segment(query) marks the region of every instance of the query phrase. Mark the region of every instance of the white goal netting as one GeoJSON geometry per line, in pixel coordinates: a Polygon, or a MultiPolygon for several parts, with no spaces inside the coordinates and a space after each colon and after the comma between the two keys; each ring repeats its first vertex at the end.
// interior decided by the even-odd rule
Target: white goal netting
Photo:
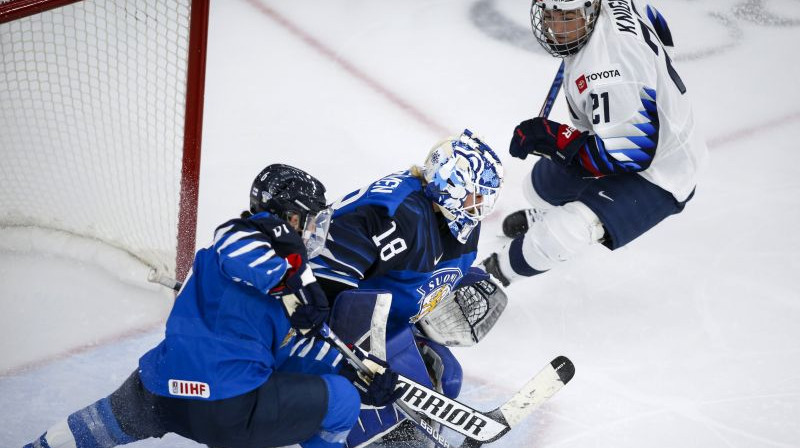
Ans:
{"type": "Polygon", "coordinates": [[[0,227],[36,226],[96,239],[128,252],[154,268],[174,274],[175,265],[186,110],[191,0],[114,1],[85,0],[0,24],[0,227]]]}

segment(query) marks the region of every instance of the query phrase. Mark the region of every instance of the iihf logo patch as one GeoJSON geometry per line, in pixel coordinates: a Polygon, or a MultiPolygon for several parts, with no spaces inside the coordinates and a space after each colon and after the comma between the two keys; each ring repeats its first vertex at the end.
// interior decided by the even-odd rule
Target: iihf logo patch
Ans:
{"type": "Polygon", "coordinates": [[[579,93],[583,93],[587,88],[587,83],[585,75],[581,75],[575,82],[578,89],[579,93]]]}
{"type": "Polygon", "coordinates": [[[168,390],[170,395],[179,396],[193,397],[210,398],[210,389],[207,383],[192,381],[170,379],[168,382],[168,390]]]}
{"type": "Polygon", "coordinates": [[[435,309],[441,301],[448,297],[450,293],[463,275],[461,269],[456,267],[447,267],[435,271],[427,281],[422,284],[417,290],[421,297],[419,301],[420,308],[417,314],[410,318],[410,323],[416,323],[426,315],[435,309]]]}

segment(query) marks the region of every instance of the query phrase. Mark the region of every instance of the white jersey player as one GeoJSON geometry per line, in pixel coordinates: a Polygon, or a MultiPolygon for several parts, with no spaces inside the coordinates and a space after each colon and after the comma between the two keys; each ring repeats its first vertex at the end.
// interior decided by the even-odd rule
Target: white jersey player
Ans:
{"type": "Polygon", "coordinates": [[[540,156],[523,188],[532,208],[512,213],[503,222],[503,232],[514,239],[504,249],[483,261],[485,268],[506,285],[523,276],[532,276],[550,269],[582,249],[599,241],[613,250],[630,242],[669,216],[680,212],[693,195],[698,175],[707,158],[707,147],[696,129],[686,87],[666,49],[673,46],[671,33],[662,15],[649,5],[643,8],[633,0],[533,0],[530,17],[535,37],[550,54],[564,59],[564,89],[574,127],[539,117],[522,122],[515,130],[510,147],[513,156],[525,159],[530,153],[540,156]]]}

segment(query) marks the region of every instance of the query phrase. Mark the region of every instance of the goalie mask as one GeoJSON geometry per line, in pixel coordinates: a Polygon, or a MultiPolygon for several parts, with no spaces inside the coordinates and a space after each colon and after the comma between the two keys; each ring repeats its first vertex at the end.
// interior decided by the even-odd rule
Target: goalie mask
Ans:
{"type": "Polygon", "coordinates": [[[547,52],[556,57],[565,57],[577,53],[588,41],[593,31],[600,9],[600,0],[533,0],[530,14],[533,32],[536,39],[547,52]]]}
{"type": "Polygon", "coordinates": [[[430,151],[423,168],[423,174],[427,184],[424,191],[427,197],[437,204],[447,221],[450,231],[462,244],[466,242],[470,234],[480,221],[493,210],[503,179],[503,167],[498,157],[489,147],[466,129],[457,139],[449,138],[439,143],[430,151]]]}
{"type": "Polygon", "coordinates": [[[250,199],[250,212],[254,214],[266,211],[286,220],[302,237],[305,244],[309,259],[317,255],[323,250],[327,235],[332,214],[332,210],[327,207],[325,196],[326,189],[320,181],[304,171],[291,166],[280,164],[272,164],[263,169],[254,180],[251,188],[250,199]]]}

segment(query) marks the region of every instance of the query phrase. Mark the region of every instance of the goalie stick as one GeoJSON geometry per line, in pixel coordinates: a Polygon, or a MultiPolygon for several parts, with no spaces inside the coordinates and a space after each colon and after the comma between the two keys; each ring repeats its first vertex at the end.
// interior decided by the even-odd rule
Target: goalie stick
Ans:
{"type": "MultiPolygon", "coordinates": [[[[450,443],[434,428],[421,417],[424,416],[466,437],[460,448],[476,448],[499,439],[550,398],[573,378],[575,370],[573,363],[564,356],[558,356],[535,375],[513,396],[501,406],[489,412],[482,412],[448,397],[399,374],[398,382],[403,389],[403,395],[395,404],[418,428],[438,446],[442,448],[451,448],[450,443]]],[[[333,333],[327,324],[323,324],[319,332],[321,336],[339,350],[348,361],[364,373],[371,376],[372,372],[350,348],[333,333]]],[[[163,276],[149,280],[179,291],[182,285],[179,281],[163,276]]],[[[283,296],[284,305],[293,308],[288,302],[293,295],[283,296]]]]}
{"type": "MultiPolygon", "coordinates": [[[[482,412],[439,393],[401,375],[397,379],[404,393],[395,404],[439,447],[450,448],[450,445],[442,435],[421,418],[421,414],[466,437],[461,448],[473,448],[498,440],[563,387],[574,375],[575,369],[573,363],[564,356],[558,356],[533,377],[513,396],[501,406],[487,413],[482,412]]],[[[366,374],[373,373],[361,361],[330,329],[327,325],[323,324],[319,334],[333,345],[357,368],[366,374]]]]}
{"type": "Polygon", "coordinates": [[[525,418],[550,398],[574,377],[575,368],[572,362],[564,356],[558,356],[525,384],[518,392],[502,405],[486,415],[505,425],[507,427],[486,441],[467,436],[460,448],[477,448],[486,443],[494,442],[520,423],[525,418]]]}
{"type": "Polygon", "coordinates": [[[573,377],[575,370],[571,361],[563,356],[558,356],[533,377],[513,396],[501,406],[489,412],[481,412],[429,389],[401,376],[400,381],[405,390],[401,400],[414,410],[465,436],[462,448],[474,448],[498,440],[562,388],[573,377]]]}
{"type": "MultiPolygon", "coordinates": [[[[319,334],[340,352],[347,360],[351,364],[365,375],[371,376],[375,373],[366,366],[358,356],[342,341],[333,333],[327,324],[323,323],[319,330],[319,334]]],[[[450,448],[449,443],[436,431],[424,422],[423,418],[416,411],[412,409],[401,400],[399,400],[394,404],[430,438],[441,448],[450,448]]],[[[154,269],[148,277],[148,281],[161,284],[177,292],[182,288],[182,282],[158,273],[154,269]]],[[[290,316],[300,303],[300,300],[293,294],[286,294],[281,297],[282,304],[290,316]]],[[[412,381],[403,378],[407,384],[412,381]]],[[[424,387],[414,383],[419,389],[424,387]]]]}

